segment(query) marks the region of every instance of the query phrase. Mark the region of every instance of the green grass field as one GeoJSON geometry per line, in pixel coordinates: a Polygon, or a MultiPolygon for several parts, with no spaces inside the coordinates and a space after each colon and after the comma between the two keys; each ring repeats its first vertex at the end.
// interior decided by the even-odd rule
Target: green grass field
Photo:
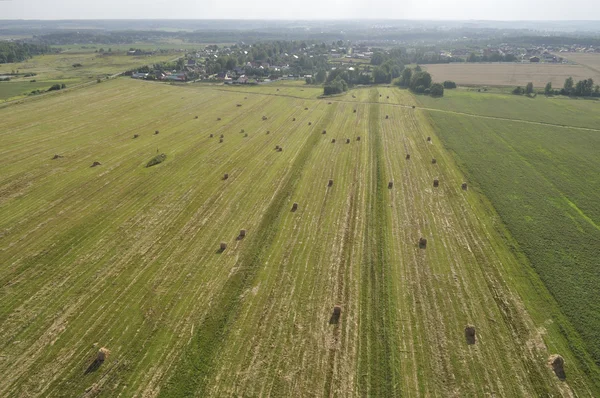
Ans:
{"type": "Polygon", "coordinates": [[[0,75],[9,74],[13,71],[17,71],[21,74],[36,73],[34,77],[17,77],[8,82],[0,82],[0,102],[17,98],[24,96],[37,89],[46,89],[56,83],[65,83],[67,87],[96,80],[132,69],[136,67],[175,59],[179,56],[177,53],[138,57],[121,54],[109,55],[101,55],[91,52],[86,53],[65,53],[36,56],[21,63],[9,64],[0,64],[0,75]],[[74,68],[73,64],[81,63],[82,67],[74,68]],[[32,84],[30,80],[37,80],[32,84]]]}
{"type": "Polygon", "coordinates": [[[319,396],[336,397],[359,396],[599,396],[597,369],[584,360],[564,331],[572,328],[485,197],[477,190],[460,190],[465,177],[453,153],[444,149],[430,121],[431,112],[411,108],[416,101],[408,92],[386,86],[354,90],[342,96],[323,99],[315,88],[293,85],[228,88],[201,85],[171,86],[123,78],[35,101],[0,108],[0,288],[0,396],[319,396]],[[567,380],[560,382],[546,362],[554,352],[565,357],[567,380]],[[467,345],[463,328],[469,323],[477,326],[477,344],[467,345]],[[94,361],[100,346],[112,351],[104,363],[94,361]],[[160,152],[168,156],[163,163],[147,168],[146,164],[160,152]],[[339,321],[331,317],[335,305],[342,307],[339,321]],[[428,239],[427,249],[417,247],[420,236],[428,239]]]}
{"type": "Polygon", "coordinates": [[[567,328],[562,333],[573,337],[573,343],[583,362],[600,363],[600,276],[597,269],[600,264],[600,165],[598,158],[600,143],[600,118],[594,109],[600,107],[600,102],[575,100],[537,98],[531,99],[453,92],[446,101],[418,97],[427,107],[478,114],[486,103],[493,105],[486,109],[485,115],[505,118],[511,115],[518,119],[542,121],[588,128],[588,130],[467,116],[463,114],[434,111],[429,113],[444,143],[460,160],[462,168],[497,210],[502,221],[507,225],[519,248],[523,251],[551,293],[582,337],[585,344],[579,343],[573,332],[567,328]]]}

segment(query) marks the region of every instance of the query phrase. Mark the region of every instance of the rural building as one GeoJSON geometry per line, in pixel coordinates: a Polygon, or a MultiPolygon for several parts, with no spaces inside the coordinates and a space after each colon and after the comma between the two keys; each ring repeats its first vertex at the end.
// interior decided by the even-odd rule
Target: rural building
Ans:
{"type": "Polygon", "coordinates": [[[530,62],[534,63],[538,63],[540,62],[540,58],[536,56],[530,58],[530,62]]]}

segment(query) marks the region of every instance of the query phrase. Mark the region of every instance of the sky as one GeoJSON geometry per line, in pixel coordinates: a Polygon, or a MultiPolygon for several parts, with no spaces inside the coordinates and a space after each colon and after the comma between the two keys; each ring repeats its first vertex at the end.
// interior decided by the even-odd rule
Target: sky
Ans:
{"type": "Polygon", "coordinates": [[[441,20],[600,20],[600,0],[303,0],[299,1],[263,0],[258,1],[238,0],[0,0],[0,19],[297,19],[416,19],[441,20]]]}

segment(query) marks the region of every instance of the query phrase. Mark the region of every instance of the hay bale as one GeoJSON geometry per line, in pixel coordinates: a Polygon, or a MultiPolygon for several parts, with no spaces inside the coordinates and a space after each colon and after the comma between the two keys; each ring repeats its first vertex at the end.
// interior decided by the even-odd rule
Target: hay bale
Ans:
{"type": "Polygon", "coordinates": [[[153,134],[158,135],[159,134],[159,130],[155,130],[155,133],[153,134]]]}
{"type": "Polygon", "coordinates": [[[347,145],[348,144],[350,143],[350,139],[348,137],[346,140],[347,145]]]}
{"type": "Polygon", "coordinates": [[[151,167],[155,165],[159,164],[166,160],[167,156],[166,154],[162,153],[158,155],[157,155],[150,160],[147,164],[146,167],[151,167]]]}
{"type": "Polygon", "coordinates": [[[331,178],[328,183],[329,188],[330,187],[333,186],[333,181],[331,178]]]}
{"type": "Polygon", "coordinates": [[[224,138],[224,134],[222,134],[221,133],[220,138],[224,138]]]}
{"type": "Polygon", "coordinates": [[[214,134],[210,134],[210,136],[208,137],[213,138],[214,136],[214,134]]]}
{"type": "Polygon", "coordinates": [[[389,119],[389,115],[385,115],[387,116],[384,118],[389,119]]]}
{"type": "Polygon", "coordinates": [[[279,91],[279,88],[277,88],[276,91],[279,91]]]}
{"type": "Polygon", "coordinates": [[[57,160],[55,159],[63,158],[63,156],[61,155],[55,154],[52,158],[52,160],[57,160]]]}
{"type": "Polygon", "coordinates": [[[135,139],[139,137],[139,134],[134,134],[133,139],[135,139]]]}
{"type": "Polygon", "coordinates": [[[431,138],[429,135],[427,138],[428,143],[429,142],[431,142],[431,138]]]}
{"type": "Polygon", "coordinates": [[[389,99],[389,96],[385,97],[388,99],[389,99]]]}
{"type": "Polygon", "coordinates": [[[433,187],[438,187],[439,185],[439,181],[438,179],[434,179],[433,183],[433,187]]]}
{"type": "Polygon", "coordinates": [[[270,133],[269,129],[268,131],[267,129],[266,134],[269,135],[270,133]]]}
{"type": "Polygon", "coordinates": [[[248,133],[245,133],[244,137],[248,137],[248,133]]]}
{"type": "Polygon", "coordinates": [[[309,127],[312,123],[313,122],[308,122],[309,127]]]}
{"type": "Polygon", "coordinates": [[[410,160],[410,154],[407,154],[406,156],[406,160],[410,160]]]}
{"type": "Polygon", "coordinates": [[[337,324],[339,323],[339,319],[341,315],[341,306],[337,305],[333,307],[333,310],[332,315],[331,315],[329,323],[332,324],[337,324]]]}
{"type": "Polygon", "coordinates": [[[475,326],[471,325],[467,325],[466,327],[465,325],[465,338],[468,345],[472,345],[476,343],[476,331],[475,326]]]}
{"type": "Polygon", "coordinates": [[[221,121],[221,118],[219,117],[218,116],[217,121],[221,121]]]}
{"type": "Polygon", "coordinates": [[[221,252],[225,250],[226,250],[227,246],[227,243],[225,242],[220,242],[220,250],[221,252]]]}
{"type": "Polygon", "coordinates": [[[393,187],[393,181],[389,181],[388,185],[388,189],[392,189],[393,187]]]}
{"type": "Polygon", "coordinates": [[[246,231],[245,229],[241,229],[239,235],[240,238],[242,238],[246,236],[246,231]]]}
{"type": "Polygon", "coordinates": [[[358,111],[355,109],[354,108],[353,113],[356,113],[358,111]]]}
{"type": "Polygon", "coordinates": [[[382,96],[380,93],[379,95],[380,99],[382,96]]]}
{"type": "Polygon", "coordinates": [[[304,110],[308,110],[308,108],[306,106],[304,110]]]}
{"type": "Polygon", "coordinates": [[[265,116],[263,116],[262,119],[263,121],[269,119],[265,116]]]}
{"type": "Polygon", "coordinates": [[[322,134],[326,134],[326,130],[324,130],[323,129],[322,134]]]}
{"type": "Polygon", "coordinates": [[[434,158],[433,157],[431,163],[434,164],[438,163],[436,162],[438,161],[434,158]]]}
{"type": "Polygon", "coordinates": [[[295,211],[298,209],[298,203],[294,202],[292,206],[292,209],[290,210],[295,211]]]}
{"type": "Polygon", "coordinates": [[[244,97],[244,99],[247,99],[247,97],[244,97]]]}
{"type": "Polygon", "coordinates": [[[225,173],[223,176],[223,180],[227,180],[229,176],[228,173],[225,173]]]}
{"type": "Polygon", "coordinates": [[[91,166],[92,167],[100,166],[101,164],[100,162],[96,161],[95,160],[91,166]]]}
{"type": "Polygon", "coordinates": [[[548,363],[549,365],[553,370],[557,377],[561,380],[565,380],[566,378],[564,367],[565,362],[563,357],[557,354],[553,354],[555,355],[551,355],[548,359],[548,363]]]}
{"type": "Polygon", "coordinates": [[[465,192],[468,188],[468,186],[466,182],[463,182],[461,186],[462,190],[465,190],[465,192]]]}
{"type": "Polygon", "coordinates": [[[295,119],[294,117],[292,121],[296,121],[296,117],[295,119]]]}
{"type": "Polygon", "coordinates": [[[104,362],[109,357],[110,353],[110,352],[107,348],[103,347],[99,349],[96,360],[99,362],[104,362]]]}
{"type": "Polygon", "coordinates": [[[422,237],[420,238],[418,243],[420,248],[426,248],[427,244],[427,239],[422,237]]]}
{"type": "Polygon", "coordinates": [[[245,131],[246,130],[242,129],[241,128],[240,133],[244,133],[245,131]]]}
{"type": "Polygon", "coordinates": [[[279,150],[280,146],[278,145],[276,145],[275,148],[275,150],[279,150]]]}
{"type": "Polygon", "coordinates": [[[413,109],[417,108],[413,105],[412,108],[413,109]]]}
{"type": "Polygon", "coordinates": [[[359,136],[358,135],[356,140],[359,141],[361,140],[361,137],[359,136]]]}
{"type": "Polygon", "coordinates": [[[242,106],[242,104],[238,104],[235,106],[240,107],[242,106]]]}
{"type": "Polygon", "coordinates": [[[335,143],[337,141],[334,139],[332,139],[331,143],[335,143]]]}
{"type": "Polygon", "coordinates": [[[281,148],[280,146],[278,149],[278,152],[282,152],[283,150],[282,146],[281,148]]]}
{"type": "Polygon", "coordinates": [[[194,119],[198,119],[198,115],[197,117],[196,115],[194,119]]]}
{"type": "Polygon", "coordinates": [[[331,105],[332,103],[333,102],[328,102],[328,105],[331,105]]]}
{"type": "Polygon", "coordinates": [[[223,143],[224,142],[223,138],[220,138],[219,143],[223,143]]]}
{"type": "Polygon", "coordinates": [[[356,98],[356,96],[354,95],[352,95],[352,98],[356,98]]]}

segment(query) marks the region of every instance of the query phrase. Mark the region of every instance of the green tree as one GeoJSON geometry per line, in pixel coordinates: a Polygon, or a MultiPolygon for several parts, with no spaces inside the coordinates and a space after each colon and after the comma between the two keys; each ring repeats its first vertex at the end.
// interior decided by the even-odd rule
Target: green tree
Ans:
{"type": "Polygon", "coordinates": [[[237,60],[233,57],[229,57],[231,58],[228,58],[225,65],[227,70],[233,70],[236,66],[237,60]]]}
{"type": "Polygon", "coordinates": [[[552,94],[552,83],[550,82],[548,82],[545,87],[545,89],[544,91],[546,96],[548,96],[552,94]]]}
{"type": "Polygon", "coordinates": [[[519,86],[515,88],[512,92],[513,94],[518,95],[522,95],[524,93],[524,89],[521,87],[519,86]]]}
{"type": "Polygon", "coordinates": [[[321,84],[326,80],[327,74],[325,70],[322,69],[318,71],[315,76],[316,83],[321,84]]]}
{"type": "Polygon", "coordinates": [[[452,81],[444,81],[443,86],[446,89],[453,89],[457,87],[456,83],[452,81]]]}
{"type": "Polygon", "coordinates": [[[527,94],[528,95],[533,94],[533,84],[532,82],[528,82],[525,89],[525,94],[527,94]]]}
{"type": "Polygon", "coordinates": [[[378,67],[373,70],[373,80],[375,84],[383,84],[390,83],[391,81],[391,74],[385,70],[387,69],[383,67],[378,67]]]}
{"type": "Polygon", "coordinates": [[[432,81],[431,75],[427,72],[422,71],[413,74],[411,78],[410,85],[411,90],[420,93],[424,92],[425,89],[430,88],[432,81]]]}
{"type": "Polygon", "coordinates": [[[430,92],[431,96],[438,97],[442,97],[444,94],[444,87],[442,84],[438,83],[433,83],[430,88],[430,92]]]}
{"type": "Polygon", "coordinates": [[[412,69],[408,68],[405,68],[402,72],[398,81],[398,85],[402,87],[409,87],[412,76],[412,69]]]}
{"type": "Polygon", "coordinates": [[[571,95],[573,91],[574,87],[574,82],[572,77],[570,77],[565,80],[565,81],[563,89],[565,94],[567,95],[571,95]]]}

